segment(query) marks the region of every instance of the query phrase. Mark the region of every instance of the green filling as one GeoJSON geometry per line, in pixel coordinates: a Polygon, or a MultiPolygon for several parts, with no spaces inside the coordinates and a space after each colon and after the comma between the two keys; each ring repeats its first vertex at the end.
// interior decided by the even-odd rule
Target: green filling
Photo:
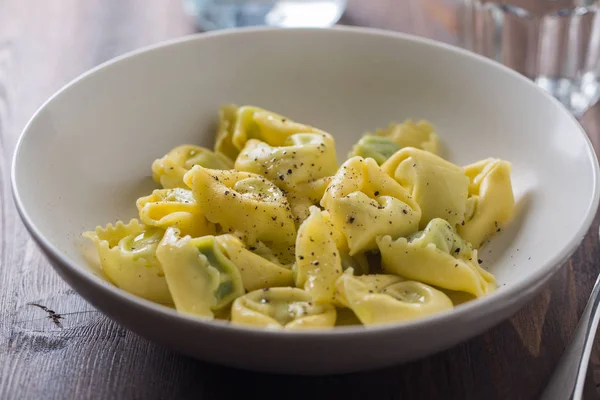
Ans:
{"type": "Polygon", "coordinates": [[[363,158],[372,158],[376,161],[378,165],[382,164],[395,153],[402,148],[388,138],[379,136],[365,135],[359,141],[353,148],[348,158],[359,156],[363,158]]]}
{"type": "Polygon", "coordinates": [[[408,242],[416,246],[425,247],[429,244],[434,244],[436,248],[444,252],[452,255],[456,257],[461,256],[464,258],[469,258],[472,251],[471,246],[459,236],[448,222],[440,218],[433,218],[428,224],[424,230],[415,233],[407,237],[408,242]]]}
{"type": "Polygon", "coordinates": [[[223,254],[213,236],[205,236],[199,240],[197,247],[200,253],[206,257],[208,264],[219,272],[220,282],[215,294],[218,302],[216,308],[220,308],[244,293],[244,290],[239,272],[236,266],[223,254]]]}
{"type": "Polygon", "coordinates": [[[154,257],[156,248],[163,236],[164,231],[159,228],[153,228],[138,234],[132,235],[124,237],[119,243],[122,252],[127,253],[132,253],[137,258],[145,257],[143,258],[154,257]]]}

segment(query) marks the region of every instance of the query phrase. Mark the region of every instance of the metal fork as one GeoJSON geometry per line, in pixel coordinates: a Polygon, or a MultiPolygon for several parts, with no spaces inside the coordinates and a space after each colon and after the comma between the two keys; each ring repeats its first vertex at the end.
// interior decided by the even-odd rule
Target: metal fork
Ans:
{"type": "Polygon", "coordinates": [[[600,317],[600,276],[599,276],[592,290],[590,297],[577,326],[570,344],[569,344],[556,367],[546,388],[541,397],[542,400],[578,400],[582,398],[590,356],[600,317]]]}

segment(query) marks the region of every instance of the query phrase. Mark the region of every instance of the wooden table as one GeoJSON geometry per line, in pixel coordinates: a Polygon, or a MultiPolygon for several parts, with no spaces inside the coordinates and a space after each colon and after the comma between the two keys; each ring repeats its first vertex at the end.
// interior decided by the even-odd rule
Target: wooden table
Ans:
{"type": "MultiPolygon", "coordinates": [[[[514,317],[476,338],[450,350],[417,362],[373,372],[322,378],[279,377],[239,371],[207,364],[184,357],[147,341],[113,323],[88,305],[55,274],[32,241],[18,218],[11,196],[9,177],[10,161],[19,133],[36,109],[55,91],[76,76],[101,62],[142,46],[193,32],[193,24],[183,13],[178,0],[5,0],[0,2],[0,312],[0,399],[59,399],[116,398],[131,399],[199,398],[207,399],[257,394],[262,398],[384,398],[531,399],[539,394],[571,336],[599,270],[600,249],[597,218],[581,247],[540,294],[514,317]],[[50,319],[46,310],[28,303],[34,303],[61,314],[62,329],[50,319]]],[[[392,29],[403,30],[411,20],[407,11],[418,3],[430,8],[434,0],[355,0],[350,2],[347,21],[392,29]]],[[[596,146],[600,145],[600,106],[583,116],[583,124],[596,146]]],[[[590,371],[600,383],[600,353],[597,346],[592,356],[590,371]]],[[[447,22],[447,15],[431,7],[427,14],[447,22]]]]}

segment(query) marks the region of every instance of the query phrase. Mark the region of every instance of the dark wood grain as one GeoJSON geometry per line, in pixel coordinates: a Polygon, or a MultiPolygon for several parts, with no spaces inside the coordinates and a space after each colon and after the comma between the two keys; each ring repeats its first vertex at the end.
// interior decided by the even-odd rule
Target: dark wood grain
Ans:
{"type": "MultiPolygon", "coordinates": [[[[71,290],[53,271],[29,237],[15,211],[9,187],[9,165],[18,136],[27,120],[48,96],[68,81],[95,65],[132,49],[192,32],[193,23],[183,14],[179,0],[65,0],[47,1],[25,0],[0,0],[0,382],[0,399],[72,399],[103,398],[144,399],[193,398],[204,399],[242,397],[258,394],[263,398],[378,398],[533,399],[539,394],[571,336],[599,271],[600,249],[597,218],[581,247],[537,297],[514,317],[478,337],[450,350],[420,361],[375,372],[320,378],[300,378],[249,373],[211,365],[187,358],[145,340],[115,324],[96,311],[71,290]],[[52,320],[48,308],[55,313],[52,320]]],[[[350,0],[347,22],[413,32],[447,39],[454,23],[450,14],[433,0],[368,0],[350,0]],[[410,12],[418,12],[418,18],[411,18],[410,12]]],[[[584,115],[583,124],[596,147],[600,146],[600,106],[584,115]]],[[[600,353],[597,345],[592,355],[591,372],[600,383],[600,353]]]]}

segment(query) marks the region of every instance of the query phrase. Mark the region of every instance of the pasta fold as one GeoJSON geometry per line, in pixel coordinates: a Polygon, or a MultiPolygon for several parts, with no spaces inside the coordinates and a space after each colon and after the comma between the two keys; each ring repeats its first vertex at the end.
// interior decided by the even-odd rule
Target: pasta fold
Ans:
{"type": "Polygon", "coordinates": [[[298,288],[273,288],[253,291],[235,300],[232,307],[231,318],[232,323],[275,329],[294,330],[312,328],[332,328],[336,321],[336,308],[327,304],[313,304],[310,294],[298,288]]]}
{"type": "Polygon", "coordinates": [[[327,178],[335,174],[338,168],[334,139],[326,133],[301,133],[291,135],[284,140],[282,146],[272,146],[265,142],[254,139],[248,140],[235,162],[235,170],[250,172],[264,176],[285,192],[299,224],[308,216],[308,208],[312,205],[316,205],[322,197],[329,180],[327,178]]]}
{"type": "Polygon", "coordinates": [[[168,228],[156,251],[156,255],[162,266],[176,308],[179,312],[212,319],[216,312],[228,306],[236,298],[245,293],[241,276],[237,268],[222,252],[216,242],[214,236],[205,236],[201,238],[180,237],[180,232],[175,228],[168,228]]]}
{"type": "Polygon", "coordinates": [[[163,157],[154,161],[152,164],[153,179],[167,189],[172,188],[187,188],[183,182],[183,176],[195,165],[199,165],[213,169],[229,169],[233,168],[233,161],[220,152],[215,153],[203,147],[191,145],[181,145],[173,149],[163,157]]]}
{"type": "Polygon", "coordinates": [[[423,120],[416,122],[412,120],[407,120],[402,123],[392,123],[385,129],[380,129],[376,131],[376,135],[389,138],[401,148],[410,147],[421,149],[439,155],[441,151],[439,138],[432,124],[423,120]]]}
{"type": "Polygon", "coordinates": [[[466,292],[478,297],[488,294],[496,288],[496,284],[494,276],[479,266],[477,255],[477,250],[473,250],[470,245],[461,238],[447,221],[438,218],[432,220],[423,231],[418,232],[406,238],[401,238],[394,240],[389,236],[378,237],[377,243],[381,253],[383,269],[388,273],[395,274],[407,279],[419,281],[445,289],[466,292]]]}
{"type": "Polygon", "coordinates": [[[208,220],[212,223],[220,225],[225,232],[235,233],[243,238],[246,243],[251,244],[257,241],[261,241],[269,247],[275,250],[278,258],[286,257],[293,252],[296,236],[296,230],[294,221],[288,201],[280,189],[262,176],[246,172],[213,170],[207,169],[200,166],[194,166],[185,176],[184,181],[191,188],[197,203],[208,220]]]}
{"type": "Polygon", "coordinates": [[[408,191],[421,208],[422,214],[419,226],[422,230],[433,218],[444,218],[453,226],[460,223],[464,220],[468,192],[469,180],[461,168],[432,153],[414,148],[408,147],[397,152],[380,167],[408,191]]]}
{"type": "Polygon", "coordinates": [[[238,150],[242,150],[249,139],[257,139],[272,146],[283,146],[285,141],[289,136],[300,133],[325,133],[320,130],[313,127],[295,122],[288,118],[267,110],[253,106],[247,105],[241,107],[237,110],[232,138],[232,143],[238,150]]]}
{"type": "Polygon", "coordinates": [[[420,282],[411,281],[395,280],[385,275],[367,280],[356,277],[347,272],[340,277],[336,285],[339,296],[342,300],[354,313],[364,325],[368,325],[395,322],[403,322],[428,316],[433,314],[452,309],[453,305],[450,299],[442,292],[420,282]]]}
{"type": "Polygon", "coordinates": [[[503,227],[512,218],[515,204],[514,197],[510,175],[511,171],[511,164],[506,161],[490,158],[478,162],[465,167],[466,174],[470,180],[465,220],[457,229],[459,234],[476,248],[480,247],[483,243],[503,227]]]}
{"type": "Polygon", "coordinates": [[[172,189],[158,189],[153,191],[151,195],[145,196],[138,199],[136,203],[141,221],[146,225],[166,229],[171,226],[178,228],[182,235],[189,235],[193,237],[198,237],[206,235],[211,235],[215,233],[215,228],[214,224],[209,223],[202,213],[200,208],[197,204],[190,190],[178,188],[172,189]]]}
{"type": "Polygon", "coordinates": [[[321,201],[321,206],[327,210],[332,224],[343,233],[348,243],[350,255],[377,249],[376,237],[382,235],[390,235],[394,237],[405,236],[418,230],[421,210],[417,203],[404,188],[382,170],[372,158],[353,157],[344,163],[331,181],[321,201]]]}
{"type": "Polygon", "coordinates": [[[215,238],[221,250],[239,270],[245,291],[253,291],[263,288],[293,286],[294,282],[292,270],[257,254],[247,248],[241,240],[235,236],[230,234],[220,235],[215,238]]]}
{"type": "Polygon", "coordinates": [[[137,296],[156,302],[166,304],[172,304],[172,299],[164,275],[163,269],[156,256],[156,249],[163,236],[164,230],[143,225],[137,219],[132,219],[127,225],[120,221],[114,225],[108,224],[105,228],[97,227],[95,231],[84,232],[83,236],[92,240],[98,253],[103,271],[110,281],[118,287],[137,296]]]}
{"type": "Polygon", "coordinates": [[[332,229],[323,216],[321,210],[313,205],[310,209],[310,215],[302,224],[299,229],[296,242],[296,273],[295,278],[296,286],[303,288],[317,303],[331,303],[335,301],[335,283],[342,273],[342,265],[341,258],[332,229]]]}

